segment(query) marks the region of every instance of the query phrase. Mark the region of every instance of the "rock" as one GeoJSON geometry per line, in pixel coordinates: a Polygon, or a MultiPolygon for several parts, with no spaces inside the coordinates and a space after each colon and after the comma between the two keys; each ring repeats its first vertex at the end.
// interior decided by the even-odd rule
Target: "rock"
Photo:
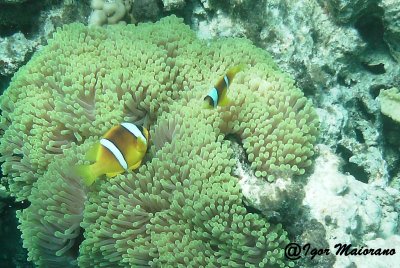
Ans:
{"type": "MultiPolygon", "coordinates": [[[[326,236],[331,252],[336,252],[335,243],[349,244],[359,248],[364,245],[374,248],[398,248],[400,219],[400,208],[397,204],[400,200],[400,194],[398,190],[388,187],[383,187],[379,185],[367,184],[360,182],[350,175],[339,173],[340,161],[325,145],[319,145],[320,155],[316,160],[315,170],[305,187],[305,196],[303,204],[309,207],[311,216],[323,224],[326,230],[326,236]]],[[[395,263],[400,261],[400,254],[379,257],[373,256],[362,257],[356,256],[337,256],[334,267],[347,267],[354,262],[358,267],[372,267],[366,262],[374,263],[374,267],[388,267],[386,262],[395,263]]]]}
{"type": "Polygon", "coordinates": [[[185,5],[186,4],[185,0],[162,0],[164,8],[165,11],[169,11],[182,9],[185,5]]]}
{"type": "Polygon", "coordinates": [[[135,0],[132,4],[132,8],[130,13],[129,14],[131,18],[132,22],[151,21],[155,21],[160,17],[162,9],[160,8],[159,3],[158,1],[154,0],[135,0]]]}
{"type": "Polygon", "coordinates": [[[384,0],[381,2],[381,6],[385,11],[383,17],[384,24],[385,26],[384,39],[389,47],[392,55],[396,58],[397,62],[400,62],[400,23],[399,25],[400,17],[400,6],[398,0],[384,0]]]}
{"type": "Polygon", "coordinates": [[[72,1],[68,0],[62,1],[62,4],[56,4],[50,1],[30,1],[16,5],[1,5],[0,12],[0,87],[6,86],[9,80],[14,73],[20,67],[26,63],[34,52],[42,46],[55,30],[55,28],[67,23],[74,21],[83,21],[83,18],[87,16],[88,12],[88,6],[82,1],[72,1]]]}
{"type": "Polygon", "coordinates": [[[26,39],[26,38],[23,34],[19,32],[9,37],[0,38],[0,74],[6,76],[11,76],[15,72],[16,72],[21,65],[26,63],[27,60],[35,49],[38,43],[34,41],[26,39]]]}
{"type": "Polygon", "coordinates": [[[373,4],[377,2],[373,0],[352,0],[354,1],[346,0],[330,0],[326,1],[322,0],[317,0],[321,5],[325,9],[333,15],[337,22],[344,23],[351,23],[355,21],[365,10],[373,4]]]}
{"type": "Polygon", "coordinates": [[[0,0],[0,4],[20,4],[25,2],[28,0],[0,0]]]}
{"type": "Polygon", "coordinates": [[[243,25],[238,24],[234,22],[230,16],[224,12],[220,10],[216,11],[215,16],[210,20],[205,21],[203,18],[206,14],[205,10],[201,6],[197,6],[195,9],[197,16],[193,20],[197,21],[194,26],[196,31],[199,38],[204,39],[210,39],[216,36],[225,37],[234,37],[243,36],[245,32],[243,25]]]}

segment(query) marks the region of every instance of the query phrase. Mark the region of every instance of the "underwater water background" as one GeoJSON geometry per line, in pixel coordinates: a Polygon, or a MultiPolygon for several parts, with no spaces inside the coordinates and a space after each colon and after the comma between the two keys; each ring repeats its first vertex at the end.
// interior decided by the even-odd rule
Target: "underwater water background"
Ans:
{"type": "Polygon", "coordinates": [[[400,4],[396,0],[363,1],[327,0],[220,1],[206,0],[127,0],[48,0],[42,1],[0,0],[0,92],[30,89],[28,93],[11,94],[1,102],[0,147],[2,171],[0,193],[0,267],[79,267],[90,267],[102,264],[111,267],[142,265],[161,267],[179,263],[192,268],[208,262],[217,267],[241,267],[254,264],[263,267],[398,267],[400,262],[400,94],[400,31],[399,20],[400,4]],[[150,122],[151,143],[140,169],[111,180],[104,177],[90,189],[61,168],[83,162],[88,146],[115,125],[129,120],[140,125],[150,122]],[[92,78],[98,74],[103,77],[101,90],[116,90],[111,95],[95,100],[103,105],[104,112],[88,114],[98,128],[90,133],[87,121],[77,115],[83,101],[72,102],[79,94],[70,94],[64,99],[51,94],[51,82],[43,77],[54,70],[58,72],[54,84],[72,85],[83,81],[95,88],[92,78]],[[40,143],[31,141],[40,136],[37,131],[11,135],[8,129],[20,129],[17,121],[7,118],[14,111],[19,114],[25,104],[27,119],[38,113],[43,117],[24,121],[26,125],[43,123],[52,112],[32,112],[35,104],[44,109],[46,99],[53,100],[63,118],[77,116],[74,134],[63,136],[68,127],[51,125],[40,143]],[[110,231],[132,224],[126,233],[137,232],[134,213],[150,213],[148,222],[152,238],[130,239],[121,231],[120,241],[103,247],[103,242],[115,239],[110,231]],[[135,181],[119,191],[124,176],[147,182],[150,175],[169,187],[175,196],[166,198],[161,193],[152,195],[158,184],[146,193],[135,181]],[[110,54],[110,58],[94,53],[81,64],[75,64],[72,55],[91,50],[95,44],[110,54]],[[48,238],[42,231],[54,228],[55,249],[46,251],[40,236],[48,238]],[[248,68],[237,73],[235,80],[226,76],[230,68],[243,60],[248,68]],[[225,86],[233,108],[217,105],[225,86]],[[337,244],[352,244],[353,254],[337,254],[337,244]],[[205,96],[215,102],[215,110],[199,110],[205,96]],[[79,200],[81,212],[69,213],[70,199],[79,200]],[[126,93],[133,83],[139,83],[135,97],[142,98],[141,103],[126,93]],[[144,196],[148,198],[137,206],[148,209],[138,212],[137,207],[124,200],[137,200],[144,196]],[[289,256],[288,243],[299,245],[299,256],[289,256]],[[96,59],[110,69],[86,69],[81,66],[96,66],[96,59]],[[71,147],[57,146],[64,136],[75,144],[71,147]],[[187,183],[186,178],[203,178],[205,182],[187,183]],[[115,52],[102,44],[115,41],[115,52]],[[46,187],[46,178],[53,189],[42,191],[37,185],[46,187]],[[37,100],[29,94],[37,90],[43,94],[37,100]],[[175,244],[164,242],[177,236],[183,234],[175,244]],[[114,54],[121,47],[135,52],[114,54]],[[64,27],[65,39],[54,33],[64,27]],[[43,162],[31,161],[32,168],[25,165],[35,156],[43,162]],[[59,213],[51,214],[55,203],[60,207],[59,213]],[[129,25],[108,31],[113,24],[129,25]],[[171,15],[182,19],[182,25],[171,19],[171,15]],[[204,229],[200,228],[203,215],[207,220],[204,229]],[[153,159],[174,159],[167,164],[153,159]],[[78,73],[66,78],[67,69],[78,73]],[[164,199],[173,200],[167,210],[164,199]],[[66,26],[72,23],[81,23],[86,26],[66,26]],[[190,192],[201,184],[205,189],[190,192]],[[60,216],[65,219],[60,225],[56,218],[60,216]],[[47,47],[52,38],[59,40],[47,47]],[[182,57],[175,63],[170,57],[182,57]],[[198,139],[205,143],[198,149],[198,139]],[[60,185],[74,186],[65,190],[60,185]],[[44,66],[35,66],[35,59],[44,66]],[[39,78],[31,73],[45,74],[39,78]],[[114,95],[121,99],[114,103],[114,95]],[[62,154],[65,164],[57,156],[62,154]],[[61,56],[58,51],[69,51],[61,56]],[[12,98],[25,96],[26,100],[12,98]],[[134,252],[128,248],[140,248],[134,252]]]}

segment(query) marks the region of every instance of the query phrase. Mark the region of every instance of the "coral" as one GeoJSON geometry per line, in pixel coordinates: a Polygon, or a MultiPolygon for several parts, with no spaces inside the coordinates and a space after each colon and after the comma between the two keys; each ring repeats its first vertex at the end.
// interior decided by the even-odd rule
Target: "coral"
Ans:
{"type": "Polygon", "coordinates": [[[399,123],[400,123],[400,93],[398,89],[396,88],[390,88],[392,89],[385,90],[381,90],[379,97],[381,112],[395,121],[399,123]]]}
{"type": "MultiPolygon", "coordinates": [[[[92,11],[89,17],[88,22],[89,25],[95,25],[100,26],[109,24],[124,23],[135,23],[147,21],[153,21],[160,17],[162,10],[162,2],[154,0],[92,0],[91,5],[92,11]]],[[[169,10],[177,8],[186,3],[183,1],[169,1],[165,4],[164,9],[169,10]]]]}
{"type": "Polygon", "coordinates": [[[92,0],[91,5],[93,10],[88,20],[88,25],[96,25],[100,26],[106,24],[115,24],[122,21],[122,20],[126,14],[130,9],[132,4],[130,0],[125,1],[123,0],[92,0]]]}
{"type": "Polygon", "coordinates": [[[29,257],[38,264],[53,266],[61,262],[73,262],[75,248],[79,243],[78,223],[82,220],[84,239],[80,247],[78,262],[82,267],[98,264],[115,266],[138,265],[168,265],[179,262],[184,267],[209,263],[241,267],[252,264],[263,266],[284,266],[282,246],[287,242],[286,233],[279,224],[270,224],[259,215],[248,213],[243,205],[238,180],[233,171],[236,167],[236,160],[226,135],[236,136],[246,153],[246,161],[256,176],[266,181],[291,178],[296,181],[310,165],[317,133],[318,120],[312,105],[294,85],[293,80],[279,70],[268,54],[244,39],[225,39],[208,43],[197,39],[192,31],[175,17],[168,17],[156,24],[116,25],[103,28],[71,24],[56,32],[53,39],[24,67],[18,71],[0,101],[2,112],[0,125],[3,135],[0,146],[2,166],[11,194],[21,200],[27,198],[32,202],[31,207],[19,214],[25,245],[29,251],[29,257]],[[77,191],[82,185],[68,168],[73,163],[82,164],[84,149],[112,126],[123,121],[149,125],[152,143],[142,167],[136,172],[127,172],[111,180],[101,179],[93,188],[77,191]],[[229,93],[233,101],[231,106],[208,110],[201,108],[203,99],[215,81],[231,66],[246,63],[246,69],[237,75],[229,93]]]}

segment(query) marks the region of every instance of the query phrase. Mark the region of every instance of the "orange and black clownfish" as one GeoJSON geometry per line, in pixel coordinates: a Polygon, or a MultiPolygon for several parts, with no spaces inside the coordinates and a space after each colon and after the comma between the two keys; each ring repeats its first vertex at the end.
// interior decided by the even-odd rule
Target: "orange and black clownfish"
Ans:
{"type": "Polygon", "coordinates": [[[245,65],[241,64],[233,67],[228,70],[226,74],[218,80],[214,87],[210,90],[208,94],[204,99],[204,103],[203,107],[209,109],[214,108],[217,106],[225,106],[229,105],[230,101],[228,97],[227,96],[227,91],[235,76],[235,75],[243,69],[245,65]]]}
{"type": "Polygon", "coordinates": [[[86,159],[90,161],[95,161],[95,163],[88,165],[79,165],[75,167],[75,170],[78,175],[82,177],[86,185],[91,185],[100,176],[104,174],[110,178],[129,170],[133,170],[139,167],[147,149],[149,134],[147,129],[131,123],[121,123],[121,124],[113,127],[103,135],[104,136],[89,149],[86,155],[86,159]]]}

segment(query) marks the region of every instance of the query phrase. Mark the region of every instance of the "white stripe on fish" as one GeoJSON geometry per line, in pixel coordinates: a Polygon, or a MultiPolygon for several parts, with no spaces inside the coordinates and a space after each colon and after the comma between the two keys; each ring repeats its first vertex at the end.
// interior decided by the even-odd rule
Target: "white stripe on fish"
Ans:
{"type": "Polygon", "coordinates": [[[128,165],[124,157],[121,152],[114,143],[106,139],[102,138],[100,141],[100,144],[107,148],[114,156],[118,161],[122,168],[126,170],[128,167],[128,165]]]}
{"type": "Polygon", "coordinates": [[[218,98],[219,98],[217,89],[215,88],[216,87],[212,88],[208,95],[209,96],[210,96],[213,101],[213,106],[216,107],[218,102],[218,98]]]}
{"type": "Polygon", "coordinates": [[[142,141],[145,143],[143,144],[147,144],[147,141],[141,130],[135,125],[134,124],[125,122],[126,123],[121,123],[121,125],[137,138],[142,139],[142,141]]]}

